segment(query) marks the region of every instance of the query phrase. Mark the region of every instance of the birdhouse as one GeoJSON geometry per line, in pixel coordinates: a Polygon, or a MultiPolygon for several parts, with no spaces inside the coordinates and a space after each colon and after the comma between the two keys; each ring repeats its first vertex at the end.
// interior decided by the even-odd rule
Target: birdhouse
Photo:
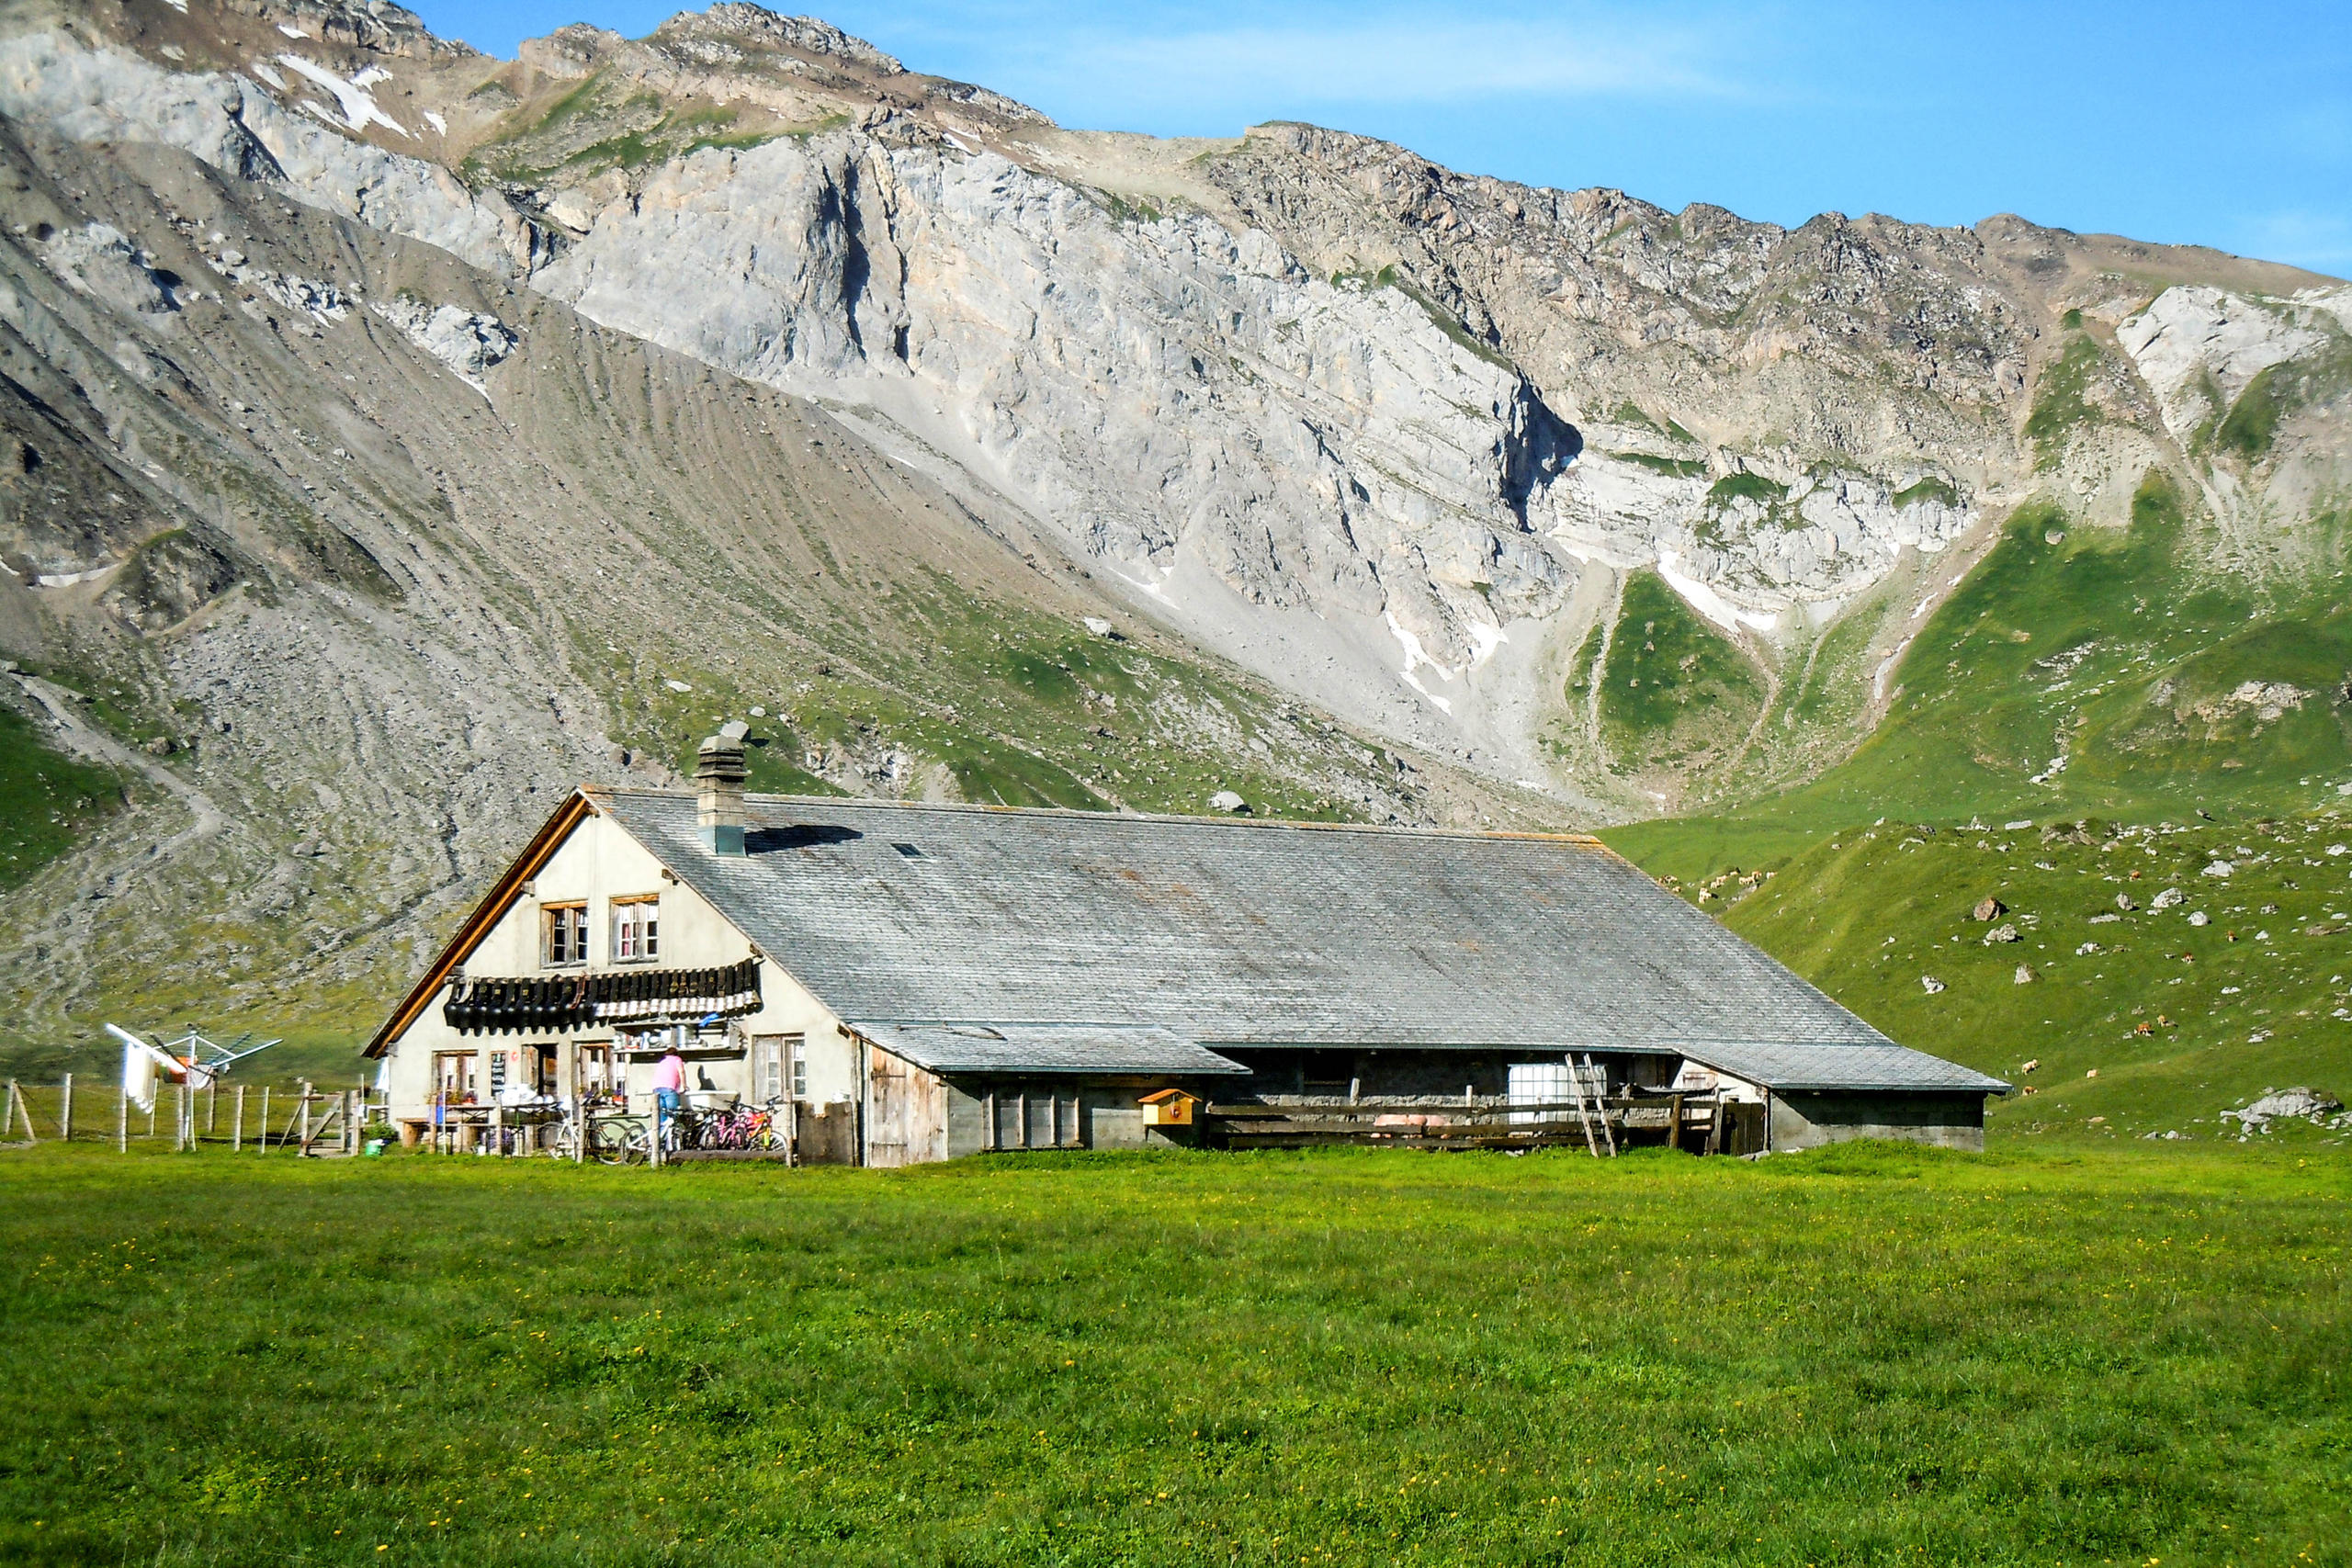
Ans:
{"type": "Polygon", "coordinates": [[[1198,1098],[1179,1089],[1166,1089],[1140,1097],[1143,1123],[1148,1126],[1189,1126],[1194,1123],[1198,1098]]]}

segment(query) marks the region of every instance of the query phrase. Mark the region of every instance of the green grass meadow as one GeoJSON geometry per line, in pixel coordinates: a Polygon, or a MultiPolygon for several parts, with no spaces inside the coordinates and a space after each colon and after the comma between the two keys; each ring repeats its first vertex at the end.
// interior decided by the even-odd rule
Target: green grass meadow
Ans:
{"type": "Polygon", "coordinates": [[[93,1145],[0,1154],[0,1238],[12,1273],[0,1330],[10,1418],[0,1428],[0,1560],[62,1563],[1687,1563],[2328,1564],[2352,1561],[2351,1164],[2303,1136],[2249,1146],[2004,1145],[1984,1157],[1868,1145],[1758,1161],[1387,1153],[1013,1156],[889,1172],[702,1167],[660,1173],[484,1159],[115,1155],[93,1145]]]}

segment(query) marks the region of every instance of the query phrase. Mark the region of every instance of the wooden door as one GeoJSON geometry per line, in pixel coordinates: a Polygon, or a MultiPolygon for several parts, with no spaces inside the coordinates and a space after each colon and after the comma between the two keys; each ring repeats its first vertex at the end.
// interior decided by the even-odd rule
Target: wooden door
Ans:
{"type": "Polygon", "coordinates": [[[945,1158],[945,1086],[942,1080],[882,1049],[868,1049],[868,1125],[866,1134],[866,1164],[886,1168],[945,1158]]]}

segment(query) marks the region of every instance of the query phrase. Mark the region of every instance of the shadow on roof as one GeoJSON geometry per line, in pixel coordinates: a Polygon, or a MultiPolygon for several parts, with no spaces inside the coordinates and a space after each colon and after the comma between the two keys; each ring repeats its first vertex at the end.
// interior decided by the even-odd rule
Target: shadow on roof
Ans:
{"type": "Polygon", "coordinates": [[[853,829],[839,825],[797,824],[781,828],[760,828],[748,830],[745,835],[745,852],[752,854],[838,844],[861,839],[863,834],[853,829]]]}

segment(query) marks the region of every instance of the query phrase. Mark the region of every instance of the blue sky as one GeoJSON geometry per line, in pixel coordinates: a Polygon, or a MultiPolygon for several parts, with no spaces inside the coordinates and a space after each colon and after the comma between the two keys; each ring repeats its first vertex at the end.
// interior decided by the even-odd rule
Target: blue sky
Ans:
{"type": "MultiPolygon", "coordinates": [[[[1962,224],[2004,210],[2063,227],[2222,248],[2352,276],[2352,4],[2188,5],[2083,3],[1724,5],[1332,4],[1311,0],[1093,6],[1054,0],[799,0],[922,71],[978,83],[1028,102],[1067,126],[1224,136],[1267,118],[1302,119],[1392,139],[1453,168],[1566,188],[1610,185],[1669,208],[1707,200],[1752,218],[1793,224],[1820,210],[1880,211],[1919,221],[1962,224]]],[[[641,37],[677,6],[616,0],[409,0],[436,31],[510,58],[518,39],[582,20],[641,37]]]]}

